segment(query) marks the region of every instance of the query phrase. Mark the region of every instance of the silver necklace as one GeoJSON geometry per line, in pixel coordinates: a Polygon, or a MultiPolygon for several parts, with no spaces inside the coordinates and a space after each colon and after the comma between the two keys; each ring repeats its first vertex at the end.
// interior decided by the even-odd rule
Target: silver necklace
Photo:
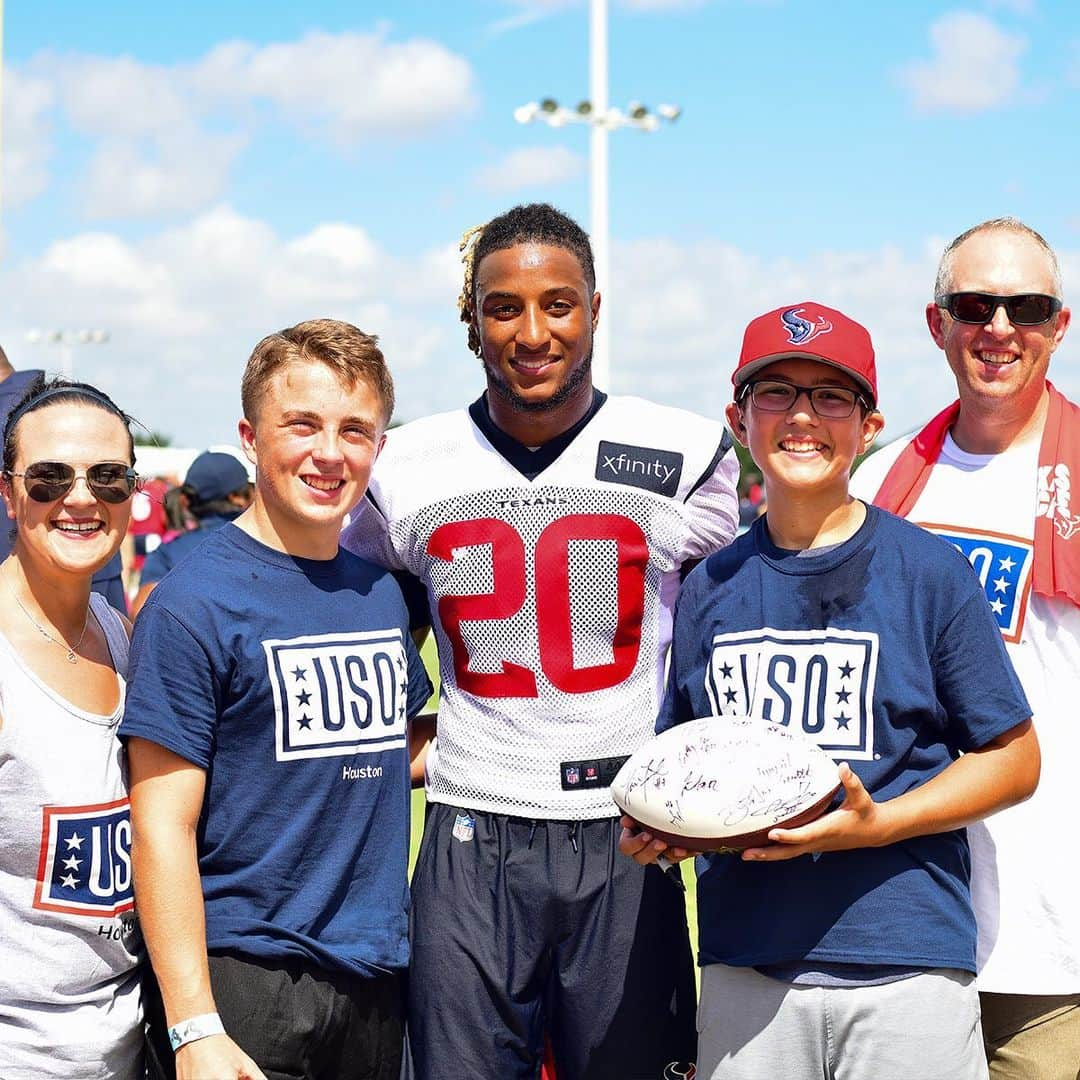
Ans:
{"type": "Polygon", "coordinates": [[[73,646],[54,637],[44,626],[39,623],[22,603],[12,583],[9,580],[9,587],[17,604],[28,619],[45,638],[62,649],[66,650],[68,663],[76,664],[78,660],[76,652],[82,643],[88,627],[90,612],[88,608],[82,631],[73,646]]]}

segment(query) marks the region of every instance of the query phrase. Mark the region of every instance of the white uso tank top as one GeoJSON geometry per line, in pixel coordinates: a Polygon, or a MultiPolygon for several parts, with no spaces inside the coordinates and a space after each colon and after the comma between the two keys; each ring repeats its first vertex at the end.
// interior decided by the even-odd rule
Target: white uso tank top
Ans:
{"type": "Polygon", "coordinates": [[[124,1078],[141,1076],[142,1033],[138,967],[144,955],[141,936],[134,916],[130,857],[131,831],[124,757],[116,732],[123,708],[129,642],[120,618],[100,595],[91,594],[91,609],[105,633],[119,685],[119,703],[107,717],[80,710],[42,683],[24,664],[5,637],[0,635],[0,924],[0,1077],[124,1078]]]}

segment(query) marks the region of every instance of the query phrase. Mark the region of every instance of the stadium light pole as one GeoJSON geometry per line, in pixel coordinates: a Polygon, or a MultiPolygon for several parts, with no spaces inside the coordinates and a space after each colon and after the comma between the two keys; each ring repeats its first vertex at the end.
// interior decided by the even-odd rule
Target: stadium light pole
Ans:
{"type": "MultiPolygon", "coordinates": [[[[605,123],[594,121],[590,126],[590,219],[597,280],[603,282],[604,304],[593,351],[593,378],[605,390],[611,390],[610,345],[613,309],[609,306],[611,290],[609,247],[610,240],[609,206],[608,129],[605,123]]],[[[608,116],[607,0],[590,0],[590,115],[600,118],[608,116]]]]}
{"type": "Polygon", "coordinates": [[[62,329],[38,330],[34,329],[28,332],[25,336],[27,343],[34,346],[47,346],[56,347],[61,350],[61,372],[64,378],[70,380],[74,379],[74,350],[77,346],[103,344],[109,341],[110,335],[108,331],[103,329],[86,329],[72,330],[62,329]]]}
{"type": "Polygon", "coordinates": [[[603,389],[610,389],[610,336],[612,324],[611,285],[609,255],[609,200],[608,133],[623,127],[632,127],[644,132],[653,132],[659,129],[662,121],[675,122],[683,110],[677,105],[663,104],[652,110],[637,102],[631,102],[625,111],[608,105],[607,0],[590,0],[590,98],[582,101],[572,109],[564,107],[551,97],[531,102],[514,109],[515,121],[523,124],[541,122],[557,129],[571,123],[586,124],[590,126],[590,230],[597,281],[603,294],[602,321],[594,342],[593,363],[593,381],[603,389]]]}
{"type": "Polygon", "coordinates": [[[2,183],[3,167],[3,111],[3,43],[4,9],[3,0],[0,0],[0,218],[3,213],[3,200],[4,192],[2,183]]]}

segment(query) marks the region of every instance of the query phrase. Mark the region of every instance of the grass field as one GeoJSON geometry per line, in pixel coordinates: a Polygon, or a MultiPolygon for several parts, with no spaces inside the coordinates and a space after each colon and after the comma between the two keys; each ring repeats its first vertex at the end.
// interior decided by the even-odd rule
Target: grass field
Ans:
{"type": "MultiPolygon", "coordinates": [[[[410,876],[416,859],[423,827],[424,809],[424,794],[422,790],[415,790],[412,794],[412,814],[409,870],[410,876]]],[[[687,887],[686,904],[692,942],[696,960],[696,920],[697,914],[696,891],[696,881],[692,861],[688,860],[682,864],[683,879],[687,887]]],[[[438,675],[433,636],[429,636],[422,649],[421,654],[435,688],[435,694],[425,707],[432,712],[437,708],[438,684],[438,675]]]]}

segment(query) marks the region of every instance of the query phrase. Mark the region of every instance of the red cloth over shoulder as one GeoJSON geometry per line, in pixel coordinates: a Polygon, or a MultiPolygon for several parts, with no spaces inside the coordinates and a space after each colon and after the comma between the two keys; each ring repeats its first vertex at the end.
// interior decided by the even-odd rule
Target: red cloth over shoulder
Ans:
{"type": "MultiPolygon", "coordinates": [[[[1035,514],[1033,588],[1039,595],[1064,599],[1080,607],[1080,515],[1074,514],[1071,507],[1071,481],[1075,476],[1080,484],[1080,409],[1048,383],[1050,401],[1038,456],[1037,503],[1035,514]]],[[[874,499],[874,504],[899,516],[907,516],[917,501],[939,456],[947,433],[959,415],[960,405],[958,400],[937,415],[918,433],[901,453],[885,477],[874,499]]]]}

